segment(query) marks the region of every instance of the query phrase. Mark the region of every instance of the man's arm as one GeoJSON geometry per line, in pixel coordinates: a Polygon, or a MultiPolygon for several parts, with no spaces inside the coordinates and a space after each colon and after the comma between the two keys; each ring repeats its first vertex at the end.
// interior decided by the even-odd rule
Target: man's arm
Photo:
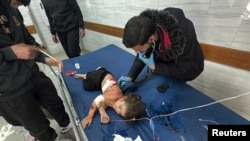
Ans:
{"type": "Polygon", "coordinates": [[[79,28],[81,29],[85,29],[84,24],[83,15],[76,0],[68,0],[68,2],[69,2],[72,9],[75,13],[77,17],[78,21],[79,28]]]}
{"type": "Polygon", "coordinates": [[[56,32],[54,28],[53,21],[52,23],[53,19],[52,16],[50,14],[50,10],[49,3],[45,3],[42,1],[41,1],[43,5],[45,12],[46,15],[48,19],[50,27],[50,31],[52,35],[56,35],[56,32]]]}
{"type": "MultiPolygon", "coordinates": [[[[15,8],[17,15],[20,19],[22,23],[23,29],[22,28],[23,32],[23,33],[25,40],[25,42],[26,44],[35,46],[41,49],[46,49],[46,47],[36,42],[35,38],[31,35],[26,27],[23,23],[23,17],[21,13],[18,8],[15,8]]],[[[44,62],[45,60],[45,55],[44,55],[39,52],[37,52],[36,57],[35,59],[40,62],[44,62]]],[[[23,59],[19,57],[18,59],[23,59]]],[[[13,47],[12,50],[14,50],[13,47]]],[[[18,51],[14,52],[17,53],[17,52],[18,51]]],[[[17,56],[18,58],[18,53],[17,56]]]]}
{"type": "MultiPolygon", "coordinates": [[[[25,39],[25,43],[29,44],[30,45],[36,45],[34,46],[39,45],[40,47],[40,44],[36,43],[35,39],[29,32],[25,25],[23,24],[23,28],[24,26],[23,30],[25,39]]],[[[23,23],[24,20],[22,15],[18,8],[14,9],[16,10],[17,15],[20,19],[22,23],[23,23]]]]}

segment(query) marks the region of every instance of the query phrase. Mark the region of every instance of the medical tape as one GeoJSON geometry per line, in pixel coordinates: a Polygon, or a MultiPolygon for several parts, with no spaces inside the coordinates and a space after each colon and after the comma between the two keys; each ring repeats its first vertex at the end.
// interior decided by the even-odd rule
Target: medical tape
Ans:
{"type": "Polygon", "coordinates": [[[94,103],[98,106],[96,107],[100,107],[104,102],[104,96],[100,94],[101,95],[99,95],[94,99],[94,103]]]}
{"type": "Polygon", "coordinates": [[[106,79],[106,83],[103,85],[102,90],[103,94],[104,92],[107,88],[116,84],[118,83],[114,80],[110,79],[108,79],[107,81],[106,79]]]}

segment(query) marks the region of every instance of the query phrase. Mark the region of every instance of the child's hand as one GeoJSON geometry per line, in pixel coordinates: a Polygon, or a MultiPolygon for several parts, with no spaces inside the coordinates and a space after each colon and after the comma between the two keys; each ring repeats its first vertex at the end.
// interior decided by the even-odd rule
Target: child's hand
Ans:
{"type": "Polygon", "coordinates": [[[104,123],[105,124],[110,122],[110,119],[106,112],[102,114],[101,115],[101,123],[104,123]]]}
{"type": "Polygon", "coordinates": [[[81,122],[83,128],[87,127],[85,126],[90,126],[92,122],[93,118],[89,116],[86,116],[81,122]]]}

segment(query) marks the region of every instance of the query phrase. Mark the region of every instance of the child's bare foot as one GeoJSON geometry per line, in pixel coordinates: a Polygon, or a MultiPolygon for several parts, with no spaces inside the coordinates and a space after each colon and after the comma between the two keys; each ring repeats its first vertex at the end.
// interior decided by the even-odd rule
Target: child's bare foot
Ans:
{"type": "Polygon", "coordinates": [[[86,74],[75,74],[75,76],[74,74],[75,78],[82,79],[86,79],[86,74]]]}

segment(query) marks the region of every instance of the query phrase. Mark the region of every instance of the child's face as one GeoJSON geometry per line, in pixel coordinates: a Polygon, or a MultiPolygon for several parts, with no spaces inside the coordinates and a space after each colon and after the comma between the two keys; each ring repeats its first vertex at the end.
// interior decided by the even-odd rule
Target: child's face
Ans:
{"type": "Polygon", "coordinates": [[[122,116],[123,117],[124,117],[127,110],[127,106],[124,100],[124,97],[120,98],[118,101],[117,100],[113,106],[113,108],[116,112],[118,114],[122,116]]]}

